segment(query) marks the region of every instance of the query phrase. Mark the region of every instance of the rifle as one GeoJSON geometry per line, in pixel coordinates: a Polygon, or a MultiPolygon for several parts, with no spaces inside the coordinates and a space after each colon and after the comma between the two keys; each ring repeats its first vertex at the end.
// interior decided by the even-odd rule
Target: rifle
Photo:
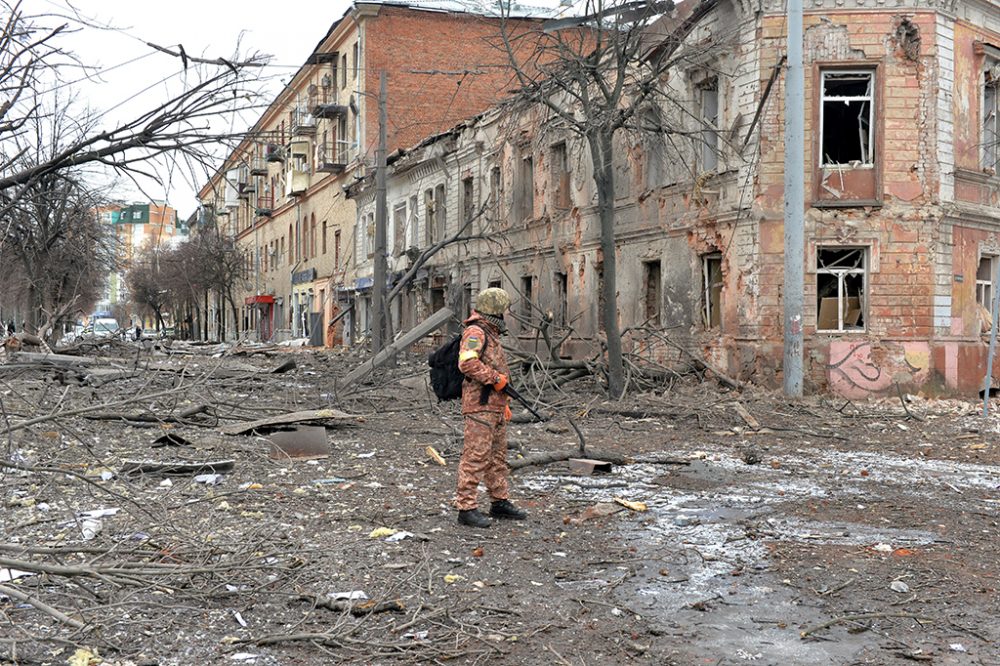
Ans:
{"type": "Polygon", "coordinates": [[[532,407],[527,401],[527,400],[508,384],[504,387],[503,392],[507,395],[521,403],[521,405],[527,409],[538,421],[544,421],[545,419],[536,411],[532,407]]]}

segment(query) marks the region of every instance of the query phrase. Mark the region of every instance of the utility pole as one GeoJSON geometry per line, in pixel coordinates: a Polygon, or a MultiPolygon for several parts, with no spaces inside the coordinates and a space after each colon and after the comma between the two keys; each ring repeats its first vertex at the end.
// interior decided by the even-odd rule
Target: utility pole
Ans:
{"type": "MultiPolygon", "coordinates": [[[[261,261],[259,235],[259,221],[255,215],[253,222],[254,228],[254,238],[255,258],[254,262],[255,278],[255,296],[261,296],[260,277],[261,261]]],[[[260,309],[260,305],[255,299],[251,313],[251,319],[255,327],[255,340],[261,343],[260,309]]],[[[254,196],[258,196],[258,193],[254,192],[254,196]]]]}
{"type": "Polygon", "coordinates": [[[387,136],[387,73],[383,70],[380,74],[380,85],[378,105],[379,129],[379,141],[376,153],[376,193],[375,238],[373,277],[373,302],[372,351],[374,355],[380,353],[385,345],[384,335],[386,330],[385,321],[385,295],[387,267],[386,254],[387,198],[386,184],[387,136]]]}
{"type": "Polygon", "coordinates": [[[783,377],[784,394],[788,397],[801,397],[803,392],[803,313],[804,291],[804,107],[803,34],[803,0],[787,0],[787,29],[786,40],[787,62],[785,79],[784,132],[785,169],[784,178],[784,284],[783,295],[784,317],[783,377]]]}
{"type": "Polygon", "coordinates": [[[992,375],[994,359],[997,343],[997,329],[1000,324],[1000,261],[996,261],[997,265],[992,285],[992,311],[990,337],[988,349],[987,368],[984,380],[983,397],[983,417],[988,418],[989,412],[990,390],[992,386],[992,375]]]}

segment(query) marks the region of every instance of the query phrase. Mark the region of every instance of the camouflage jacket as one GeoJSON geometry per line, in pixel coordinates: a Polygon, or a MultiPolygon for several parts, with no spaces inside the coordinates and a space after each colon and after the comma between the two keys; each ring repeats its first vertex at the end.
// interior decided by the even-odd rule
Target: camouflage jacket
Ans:
{"type": "Polygon", "coordinates": [[[462,414],[482,412],[503,412],[510,401],[508,396],[492,389],[501,374],[510,376],[508,367],[497,329],[475,312],[464,323],[466,327],[463,333],[459,353],[459,369],[465,376],[462,392],[462,414]]]}

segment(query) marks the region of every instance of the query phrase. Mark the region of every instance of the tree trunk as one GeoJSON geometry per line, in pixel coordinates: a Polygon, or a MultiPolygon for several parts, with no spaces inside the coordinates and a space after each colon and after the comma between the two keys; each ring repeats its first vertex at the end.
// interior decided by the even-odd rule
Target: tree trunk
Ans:
{"type": "Polygon", "coordinates": [[[603,257],[603,283],[602,288],[603,308],[599,315],[604,327],[607,344],[608,376],[608,394],[611,399],[621,399],[625,389],[625,377],[621,337],[618,320],[616,266],[615,214],[614,207],[615,191],[614,186],[613,131],[597,131],[587,136],[593,163],[593,176],[597,190],[600,227],[600,246],[603,257]]]}

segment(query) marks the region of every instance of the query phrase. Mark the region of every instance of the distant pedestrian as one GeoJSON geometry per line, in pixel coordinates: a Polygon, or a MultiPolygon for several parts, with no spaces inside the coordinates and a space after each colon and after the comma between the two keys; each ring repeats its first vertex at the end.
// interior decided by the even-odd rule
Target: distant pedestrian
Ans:
{"type": "Polygon", "coordinates": [[[15,333],[15,327],[14,320],[10,319],[7,325],[7,331],[8,335],[13,336],[15,333]]]}
{"type": "Polygon", "coordinates": [[[142,330],[141,326],[137,325],[135,328],[134,333],[134,340],[137,341],[141,339],[142,335],[142,330]]]}

